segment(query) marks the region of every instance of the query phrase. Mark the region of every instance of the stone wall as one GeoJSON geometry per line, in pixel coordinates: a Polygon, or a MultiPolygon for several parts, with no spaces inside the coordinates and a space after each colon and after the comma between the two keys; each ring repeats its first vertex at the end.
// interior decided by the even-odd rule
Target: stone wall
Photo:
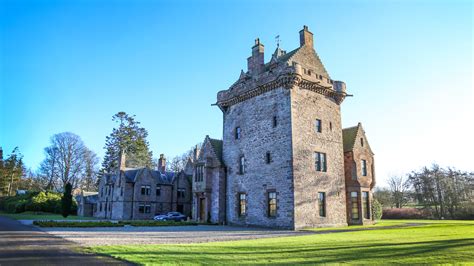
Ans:
{"type": "Polygon", "coordinates": [[[338,226],[347,225],[345,201],[344,166],[340,107],[334,100],[313,92],[295,87],[291,91],[293,154],[295,207],[295,228],[329,226],[338,226]],[[323,172],[316,171],[315,164],[315,152],[326,153],[327,171],[323,172]],[[318,192],[326,192],[326,217],[320,217],[318,206],[318,192]],[[322,123],[322,133],[316,132],[316,119],[320,119],[322,123]]]}
{"type": "Polygon", "coordinates": [[[231,224],[286,228],[293,228],[293,194],[291,137],[290,98],[289,89],[279,88],[228,107],[228,111],[224,113],[223,150],[224,163],[227,167],[227,221],[231,224]],[[267,197],[269,189],[277,192],[277,216],[273,217],[268,217],[268,201],[267,197]],[[247,213],[244,217],[238,215],[237,193],[247,193],[247,213]],[[242,154],[245,158],[245,174],[239,174],[239,160],[242,154]],[[241,127],[241,139],[235,139],[235,127],[241,127]],[[266,163],[266,152],[270,152],[271,164],[266,163]],[[277,120],[277,126],[273,126],[274,116],[277,120]]]}

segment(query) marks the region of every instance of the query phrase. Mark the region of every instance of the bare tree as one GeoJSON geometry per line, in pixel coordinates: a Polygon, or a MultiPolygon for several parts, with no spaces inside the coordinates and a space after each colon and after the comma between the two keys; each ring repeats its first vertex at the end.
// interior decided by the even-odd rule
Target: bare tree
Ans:
{"type": "Polygon", "coordinates": [[[86,161],[85,159],[88,150],[79,136],[69,132],[64,132],[52,136],[50,141],[51,145],[45,149],[45,153],[46,157],[43,162],[41,168],[42,173],[48,177],[46,189],[51,189],[54,185],[57,190],[62,190],[67,183],[72,183],[73,188],[77,188],[80,180],[85,172],[86,161]]]}
{"type": "Polygon", "coordinates": [[[401,176],[397,177],[398,176],[393,176],[389,178],[388,182],[392,200],[396,208],[402,208],[408,201],[408,192],[410,187],[410,183],[401,176]]]}

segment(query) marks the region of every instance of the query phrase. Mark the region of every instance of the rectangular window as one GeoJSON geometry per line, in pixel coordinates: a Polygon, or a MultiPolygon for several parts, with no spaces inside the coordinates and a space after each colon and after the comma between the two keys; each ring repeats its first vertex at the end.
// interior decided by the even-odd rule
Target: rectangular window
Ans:
{"type": "Polygon", "coordinates": [[[151,205],[150,204],[146,204],[144,208],[144,213],[151,213],[151,205]]]}
{"type": "Polygon", "coordinates": [[[273,119],[273,126],[274,128],[277,127],[278,121],[277,120],[277,116],[274,116],[273,119]]]}
{"type": "Polygon", "coordinates": [[[277,196],[276,192],[268,192],[268,216],[271,217],[276,217],[277,209],[277,196]]]}
{"type": "Polygon", "coordinates": [[[326,154],[324,153],[319,152],[315,152],[315,167],[316,171],[325,172],[327,172],[327,165],[326,154]]]}
{"type": "Polygon", "coordinates": [[[244,174],[245,172],[245,158],[244,156],[240,156],[239,161],[239,172],[240,174],[244,174]]]}
{"type": "Polygon", "coordinates": [[[161,196],[161,186],[157,186],[156,189],[156,196],[161,196]]]}
{"type": "Polygon", "coordinates": [[[359,218],[359,214],[358,197],[358,192],[351,192],[351,206],[352,220],[358,220],[359,218]]]}
{"type": "Polygon", "coordinates": [[[102,203],[99,203],[99,210],[101,213],[102,209],[102,203]]]}
{"type": "Polygon", "coordinates": [[[239,216],[243,216],[246,215],[246,194],[244,193],[239,193],[239,216]]]}
{"type": "Polygon", "coordinates": [[[365,210],[364,211],[364,218],[366,219],[370,219],[370,205],[369,196],[369,192],[362,192],[362,196],[363,204],[365,210]]]}
{"type": "Polygon", "coordinates": [[[195,181],[197,182],[199,182],[203,181],[204,171],[204,166],[200,165],[196,167],[196,174],[195,181]]]}
{"type": "Polygon", "coordinates": [[[361,162],[362,176],[367,176],[367,164],[366,160],[362,159],[361,162]]]}
{"type": "Polygon", "coordinates": [[[325,192],[319,192],[318,194],[318,198],[319,216],[322,217],[326,217],[326,201],[325,192]]]}
{"type": "Polygon", "coordinates": [[[151,186],[147,185],[143,185],[145,186],[141,186],[141,195],[150,195],[151,193],[151,186]]]}
{"type": "Polygon", "coordinates": [[[185,188],[178,188],[177,193],[177,197],[180,198],[185,198],[185,194],[186,192],[185,188]]]}
{"type": "Polygon", "coordinates": [[[235,139],[240,139],[241,137],[241,129],[240,127],[236,127],[235,130],[235,139]]]}
{"type": "Polygon", "coordinates": [[[315,125],[316,129],[316,132],[321,133],[322,131],[322,121],[320,119],[316,119],[315,125]]]}
{"type": "Polygon", "coordinates": [[[271,156],[270,152],[267,152],[266,155],[266,163],[269,164],[271,163],[271,156]]]}
{"type": "Polygon", "coordinates": [[[139,213],[144,213],[145,211],[145,205],[143,204],[139,204],[139,213]]]}

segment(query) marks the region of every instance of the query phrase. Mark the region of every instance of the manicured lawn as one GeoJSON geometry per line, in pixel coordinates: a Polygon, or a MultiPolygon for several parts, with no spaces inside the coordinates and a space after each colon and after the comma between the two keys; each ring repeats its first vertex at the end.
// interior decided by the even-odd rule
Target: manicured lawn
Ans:
{"type": "Polygon", "coordinates": [[[40,212],[27,212],[11,214],[11,213],[0,212],[0,216],[3,216],[18,220],[93,220],[96,218],[92,217],[84,217],[72,215],[70,215],[66,218],[59,214],[48,213],[40,212]]]}
{"type": "Polygon", "coordinates": [[[391,220],[380,222],[378,230],[325,233],[293,237],[289,237],[194,244],[154,245],[99,246],[88,249],[94,252],[102,253],[141,264],[267,264],[271,263],[282,264],[308,264],[323,263],[334,264],[341,263],[364,264],[385,264],[389,263],[412,264],[474,264],[474,221],[440,221],[410,220],[400,221],[391,220]],[[382,226],[401,222],[416,223],[424,224],[411,227],[395,228],[384,228],[382,226]]]}

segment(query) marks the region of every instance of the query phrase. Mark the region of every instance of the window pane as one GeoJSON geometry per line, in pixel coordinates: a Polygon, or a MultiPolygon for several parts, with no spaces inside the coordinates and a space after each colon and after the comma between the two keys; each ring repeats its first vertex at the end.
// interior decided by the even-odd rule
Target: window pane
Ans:
{"type": "Polygon", "coordinates": [[[352,218],[353,220],[357,220],[359,219],[359,215],[358,198],[358,193],[356,192],[351,192],[351,200],[352,218]]]}
{"type": "Polygon", "coordinates": [[[321,217],[325,217],[326,215],[326,205],[325,192],[319,192],[318,195],[319,201],[318,199],[319,214],[321,217]]]}

